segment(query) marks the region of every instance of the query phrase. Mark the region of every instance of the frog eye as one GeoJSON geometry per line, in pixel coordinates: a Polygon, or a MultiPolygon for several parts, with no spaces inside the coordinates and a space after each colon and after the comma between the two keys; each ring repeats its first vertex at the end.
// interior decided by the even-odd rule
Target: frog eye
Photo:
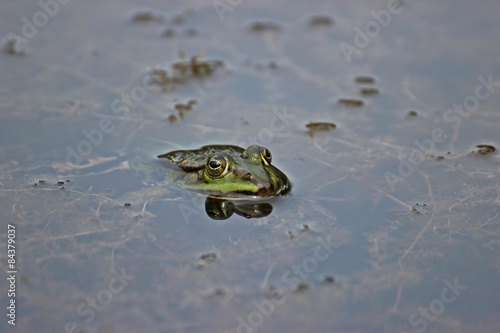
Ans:
{"type": "Polygon", "coordinates": [[[228,171],[228,167],[227,158],[223,156],[219,155],[214,155],[208,159],[205,169],[206,173],[212,178],[220,178],[226,175],[228,171]]]}
{"type": "Polygon", "coordinates": [[[272,160],[272,156],[270,151],[266,148],[265,147],[261,147],[261,156],[265,161],[268,164],[270,164],[272,160]]]}

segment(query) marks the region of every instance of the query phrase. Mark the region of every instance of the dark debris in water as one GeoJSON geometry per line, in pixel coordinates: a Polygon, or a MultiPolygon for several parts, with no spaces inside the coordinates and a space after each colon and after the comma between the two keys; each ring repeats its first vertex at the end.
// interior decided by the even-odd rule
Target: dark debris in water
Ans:
{"type": "Polygon", "coordinates": [[[344,98],[340,98],[339,100],[338,98],[338,103],[346,107],[352,108],[357,107],[361,107],[365,104],[363,100],[357,99],[344,98]]]}
{"type": "Polygon", "coordinates": [[[274,285],[271,284],[268,289],[266,293],[267,295],[268,296],[275,299],[281,299],[284,295],[285,294],[283,290],[281,290],[274,285]]]}
{"type": "Polygon", "coordinates": [[[169,122],[171,124],[177,120],[177,116],[174,114],[170,114],[167,118],[167,119],[169,122]]]}
{"type": "Polygon", "coordinates": [[[425,203],[415,203],[411,209],[410,210],[411,213],[419,214],[423,214],[427,213],[429,209],[425,203]]]}
{"type": "Polygon", "coordinates": [[[260,32],[269,31],[278,32],[282,31],[282,28],[280,24],[270,21],[257,21],[259,22],[254,22],[249,25],[249,30],[255,32],[260,32]]]}
{"type": "Polygon", "coordinates": [[[294,291],[297,292],[304,292],[309,290],[310,289],[310,285],[308,283],[304,282],[298,282],[293,288],[294,291]]]}
{"type": "Polygon", "coordinates": [[[376,88],[367,87],[363,87],[359,89],[360,94],[364,96],[370,96],[377,95],[379,92],[380,91],[376,88]]]}
{"type": "Polygon", "coordinates": [[[214,252],[209,252],[201,254],[195,265],[196,268],[200,269],[204,268],[207,264],[215,261],[217,257],[217,254],[214,252]]]}
{"type": "Polygon", "coordinates": [[[186,8],[183,13],[175,14],[177,15],[173,16],[172,21],[174,24],[182,24],[190,17],[194,16],[195,12],[192,8],[186,8]]]}
{"type": "Polygon", "coordinates": [[[208,298],[212,298],[217,300],[218,301],[220,306],[225,307],[230,300],[231,300],[233,296],[233,292],[229,289],[222,287],[216,287],[208,290],[204,292],[204,296],[208,298]]]}
{"type": "Polygon", "coordinates": [[[134,13],[132,17],[133,22],[141,22],[143,23],[148,22],[161,23],[164,21],[164,17],[160,14],[159,13],[155,13],[152,11],[139,11],[135,13],[134,13]]]}
{"type": "Polygon", "coordinates": [[[217,254],[214,252],[208,252],[200,255],[200,259],[204,261],[213,261],[217,258],[217,254]]]}
{"type": "Polygon", "coordinates": [[[278,67],[277,61],[271,60],[266,63],[267,62],[253,62],[255,61],[251,58],[249,58],[244,61],[244,65],[247,66],[254,66],[252,67],[258,70],[275,69],[279,68],[278,67]]]}
{"type": "Polygon", "coordinates": [[[206,294],[207,297],[224,297],[230,293],[229,291],[223,288],[216,288],[209,290],[206,294]]]}
{"type": "Polygon", "coordinates": [[[305,232],[307,232],[311,230],[308,224],[303,224],[300,230],[300,231],[305,232]]]}
{"type": "Polygon", "coordinates": [[[355,82],[357,83],[368,84],[374,84],[376,79],[370,76],[358,76],[355,78],[355,82]]]}
{"type": "MultiPolygon", "coordinates": [[[[371,96],[379,94],[379,92],[378,88],[373,87],[369,86],[368,87],[364,86],[360,86],[362,87],[359,87],[359,93],[363,96],[371,96]]],[[[371,85],[375,83],[375,78],[374,78],[370,76],[356,76],[354,80],[356,84],[365,85],[371,85]]],[[[352,105],[349,106],[357,106],[352,103],[347,103],[352,105]]],[[[362,103],[361,105],[358,106],[362,106],[362,103]]]]}
{"type": "Polygon", "coordinates": [[[194,56],[188,61],[182,52],[179,56],[180,60],[172,64],[170,70],[158,68],[151,70],[150,73],[153,83],[165,88],[185,83],[194,78],[202,78],[210,76],[218,69],[224,67],[224,62],[219,60],[204,60],[199,56],[194,56]]]}
{"type": "Polygon", "coordinates": [[[327,132],[337,127],[336,124],[329,122],[312,122],[312,121],[304,126],[308,129],[307,133],[312,137],[315,133],[322,132],[327,132]]]}
{"type": "Polygon", "coordinates": [[[190,37],[194,37],[198,35],[199,33],[197,29],[195,28],[188,28],[185,33],[186,33],[186,35],[190,37]]]}
{"type": "Polygon", "coordinates": [[[46,185],[49,183],[44,179],[40,179],[40,181],[39,179],[37,183],[36,181],[33,185],[34,186],[39,186],[46,185]]]}
{"type": "Polygon", "coordinates": [[[328,284],[333,284],[335,281],[335,279],[333,275],[324,275],[322,279],[323,283],[328,284]]]}
{"type": "Polygon", "coordinates": [[[7,41],[4,46],[4,50],[7,54],[20,56],[25,55],[26,52],[19,41],[15,38],[12,38],[7,41]]]}
{"type": "Polygon", "coordinates": [[[416,117],[418,115],[417,111],[413,110],[409,110],[411,111],[408,111],[408,116],[411,117],[416,117]]]}
{"type": "Polygon", "coordinates": [[[476,145],[474,152],[480,155],[484,155],[497,154],[498,152],[498,151],[494,146],[487,144],[478,144],[480,145],[476,145]]]}
{"type": "Polygon", "coordinates": [[[174,105],[174,108],[179,112],[190,111],[192,108],[197,102],[197,101],[193,99],[191,100],[190,100],[186,103],[178,103],[174,105]]]}
{"type": "MultiPolygon", "coordinates": [[[[162,32],[162,37],[168,38],[172,38],[176,37],[177,34],[178,36],[178,32],[176,29],[169,27],[162,32]]],[[[199,30],[196,28],[192,27],[186,29],[182,32],[183,34],[184,35],[188,37],[195,37],[199,35],[199,30]]]]}
{"type": "Polygon", "coordinates": [[[167,28],[163,31],[162,36],[168,38],[175,37],[176,33],[175,29],[171,28],[167,28]]]}
{"type": "Polygon", "coordinates": [[[64,185],[70,182],[70,180],[69,179],[64,181],[60,180],[51,180],[49,181],[45,179],[40,179],[32,184],[35,187],[47,186],[46,187],[50,186],[53,187],[59,187],[59,189],[65,189],[64,185]]]}
{"type": "Polygon", "coordinates": [[[332,26],[334,25],[334,21],[333,18],[327,15],[313,15],[309,20],[309,25],[314,26],[332,26]]]}
{"type": "Polygon", "coordinates": [[[174,108],[177,113],[177,115],[173,113],[168,116],[167,119],[170,123],[172,123],[177,120],[177,116],[178,117],[183,121],[185,112],[191,111],[196,103],[197,105],[197,100],[193,99],[192,99],[184,103],[175,103],[174,108]]]}

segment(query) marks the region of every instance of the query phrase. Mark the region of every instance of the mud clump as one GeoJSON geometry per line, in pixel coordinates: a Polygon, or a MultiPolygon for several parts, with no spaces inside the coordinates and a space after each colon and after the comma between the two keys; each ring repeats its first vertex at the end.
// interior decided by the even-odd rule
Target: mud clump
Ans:
{"type": "Polygon", "coordinates": [[[480,145],[476,145],[475,149],[473,152],[477,154],[485,156],[485,155],[498,154],[498,151],[494,146],[486,144],[478,144],[480,145]]]}
{"type": "Polygon", "coordinates": [[[365,105],[364,101],[359,99],[341,98],[342,99],[338,99],[338,103],[346,107],[352,108],[361,107],[365,105]]]}
{"type": "Polygon", "coordinates": [[[311,122],[305,125],[308,130],[307,131],[308,135],[312,137],[315,134],[319,132],[327,132],[333,129],[337,128],[336,124],[329,122],[312,122],[311,120],[311,122]]]}
{"type": "Polygon", "coordinates": [[[332,26],[334,25],[334,21],[332,17],[325,15],[313,15],[309,20],[309,25],[312,26],[332,26]]]}

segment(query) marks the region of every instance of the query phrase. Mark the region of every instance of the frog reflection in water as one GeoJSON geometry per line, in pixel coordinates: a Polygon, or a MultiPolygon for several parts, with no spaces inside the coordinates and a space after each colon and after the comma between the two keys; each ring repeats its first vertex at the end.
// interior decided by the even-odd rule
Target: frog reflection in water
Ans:
{"type": "Polygon", "coordinates": [[[291,184],[285,174],[271,164],[272,158],[270,151],[263,147],[255,145],[249,146],[246,150],[238,146],[224,145],[209,145],[196,150],[179,150],[160,155],[157,158],[166,159],[186,173],[178,181],[180,187],[201,191],[215,197],[234,200],[239,199],[262,199],[287,194],[291,188],[291,184]]]}

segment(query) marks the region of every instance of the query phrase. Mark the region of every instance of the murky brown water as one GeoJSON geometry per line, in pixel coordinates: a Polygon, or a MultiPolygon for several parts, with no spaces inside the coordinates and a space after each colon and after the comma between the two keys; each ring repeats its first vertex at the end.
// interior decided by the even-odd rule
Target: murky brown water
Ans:
{"type": "Polygon", "coordinates": [[[9,282],[2,278],[0,296],[4,310],[1,331],[37,332],[498,332],[500,305],[500,229],[499,84],[498,14],[500,6],[496,1],[361,1],[353,2],[245,1],[150,1],[139,5],[132,1],[46,1],[41,3],[1,2],[0,34],[3,51],[0,55],[0,152],[1,269],[9,276],[8,225],[15,226],[16,297],[8,296],[9,282]],[[224,221],[212,220],[205,212],[205,197],[177,191],[160,192],[143,184],[142,175],[126,168],[127,161],[140,155],[152,164],[158,154],[181,148],[196,148],[213,143],[266,146],[273,152],[273,163],[287,174],[294,184],[291,196],[278,198],[267,217],[248,219],[236,214],[224,221]],[[16,299],[15,326],[8,324],[9,300],[16,299]],[[194,56],[202,67],[190,66],[194,56]]]}

